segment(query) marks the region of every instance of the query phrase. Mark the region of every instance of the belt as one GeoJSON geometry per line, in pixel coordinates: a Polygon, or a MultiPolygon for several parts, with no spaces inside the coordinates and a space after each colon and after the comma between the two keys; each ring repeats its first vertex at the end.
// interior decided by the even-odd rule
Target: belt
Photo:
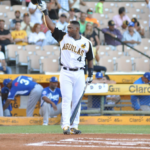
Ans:
{"type": "Polygon", "coordinates": [[[85,69],[83,67],[79,68],[71,68],[63,67],[64,70],[74,71],[83,70],[85,69]]]}

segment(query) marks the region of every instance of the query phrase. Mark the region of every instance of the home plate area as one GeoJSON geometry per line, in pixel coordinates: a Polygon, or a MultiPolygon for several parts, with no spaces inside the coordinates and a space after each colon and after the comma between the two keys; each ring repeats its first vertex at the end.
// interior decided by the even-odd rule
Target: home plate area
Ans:
{"type": "MultiPolygon", "coordinates": [[[[60,148],[64,149],[67,148],[71,148],[85,149],[83,148],[90,149],[90,148],[97,149],[119,149],[117,150],[126,149],[130,150],[133,149],[133,150],[135,149],[139,150],[146,149],[150,150],[150,139],[146,139],[142,138],[143,139],[137,138],[128,138],[130,139],[124,138],[99,138],[95,137],[95,138],[91,136],[92,137],[88,137],[91,135],[86,135],[88,136],[87,138],[85,134],[84,136],[86,137],[79,137],[69,136],[68,139],[66,135],[64,139],[61,139],[57,141],[43,141],[39,142],[31,143],[26,144],[26,146],[34,146],[41,147],[39,146],[46,147],[55,147],[55,149],[60,148]]],[[[105,135],[99,135],[99,137],[103,136],[105,135]]],[[[115,137],[117,136],[116,134],[115,137]]],[[[119,134],[118,136],[120,136],[119,134]]],[[[128,136],[130,136],[129,134],[128,136]]]]}
{"type": "Polygon", "coordinates": [[[150,135],[148,134],[142,135],[144,134],[89,134],[73,135],[53,134],[0,134],[0,150],[92,150],[143,150],[150,150],[150,135]]]}

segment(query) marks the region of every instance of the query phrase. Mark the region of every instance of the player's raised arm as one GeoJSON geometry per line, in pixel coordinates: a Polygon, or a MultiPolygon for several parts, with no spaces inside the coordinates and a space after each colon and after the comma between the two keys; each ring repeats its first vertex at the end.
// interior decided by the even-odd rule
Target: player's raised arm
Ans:
{"type": "Polygon", "coordinates": [[[38,8],[39,8],[42,13],[43,11],[44,16],[44,20],[48,28],[50,29],[53,34],[55,27],[55,26],[50,18],[49,19],[48,13],[47,6],[45,2],[43,0],[39,5],[38,3],[38,8]]]}
{"type": "Polygon", "coordinates": [[[60,31],[57,27],[56,29],[55,26],[52,21],[49,17],[48,15],[48,11],[46,7],[47,7],[45,2],[43,1],[39,4],[37,4],[39,9],[41,10],[39,11],[42,11],[44,15],[44,19],[45,23],[50,30],[51,30],[52,34],[52,36],[58,41],[56,42],[60,42],[63,38],[63,37],[66,33],[61,30],[60,31]]]}

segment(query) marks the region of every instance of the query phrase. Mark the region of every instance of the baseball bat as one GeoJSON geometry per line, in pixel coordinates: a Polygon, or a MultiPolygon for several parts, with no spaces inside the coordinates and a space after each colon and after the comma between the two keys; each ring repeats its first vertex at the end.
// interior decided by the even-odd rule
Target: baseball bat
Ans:
{"type": "Polygon", "coordinates": [[[85,92],[86,89],[88,85],[88,84],[87,82],[84,88],[84,90],[81,97],[80,98],[74,110],[70,119],[70,125],[72,125],[77,114],[79,107],[81,103],[81,101],[85,92]]]}

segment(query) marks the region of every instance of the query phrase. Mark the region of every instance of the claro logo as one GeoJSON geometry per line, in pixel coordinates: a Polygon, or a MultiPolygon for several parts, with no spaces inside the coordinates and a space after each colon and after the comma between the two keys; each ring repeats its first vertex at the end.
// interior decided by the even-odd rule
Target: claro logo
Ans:
{"type": "Polygon", "coordinates": [[[120,92],[120,88],[114,88],[113,85],[110,85],[109,88],[109,92],[120,92]]]}
{"type": "Polygon", "coordinates": [[[150,93],[150,87],[142,87],[139,85],[132,85],[129,87],[129,91],[132,93],[150,93]]]}

